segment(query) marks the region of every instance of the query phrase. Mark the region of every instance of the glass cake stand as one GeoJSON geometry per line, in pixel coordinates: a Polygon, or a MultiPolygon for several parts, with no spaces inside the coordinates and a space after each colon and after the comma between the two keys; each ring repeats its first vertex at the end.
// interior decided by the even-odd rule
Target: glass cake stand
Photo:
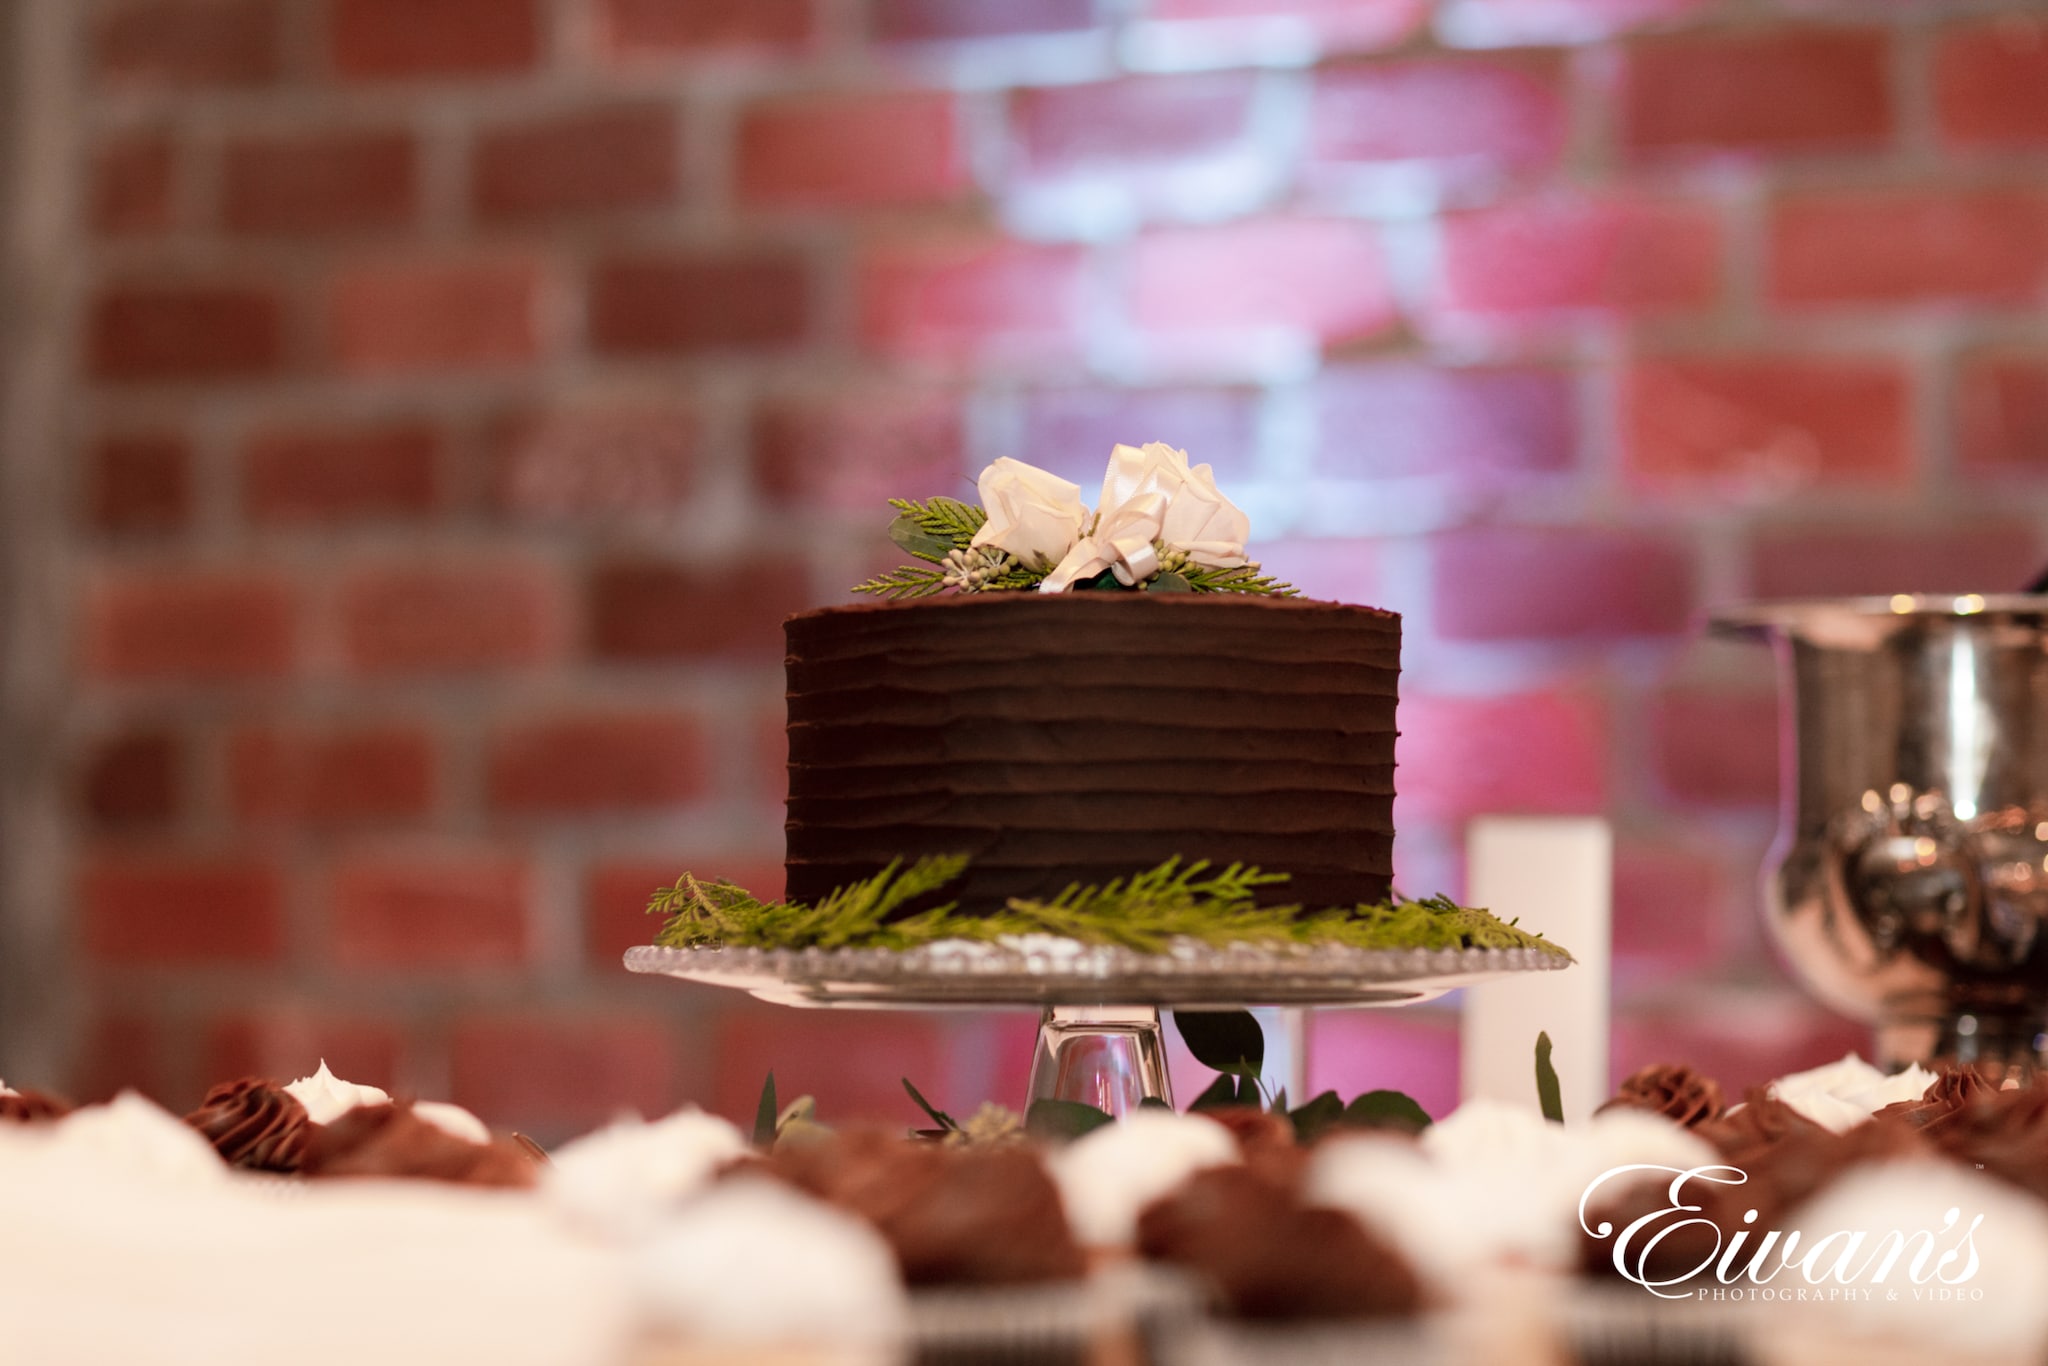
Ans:
{"type": "Polygon", "coordinates": [[[1501,976],[1565,968],[1573,960],[1531,949],[1366,950],[1342,946],[1180,945],[1159,955],[1039,935],[994,942],[945,941],[913,949],[776,950],[637,947],[624,954],[628,970],[743,990],[764,1001],[799,1007],[918,1009],[1032,1007],[1042,1011],[1028,1098],[1080,1101],[1118,1115],[1150,1098],[1172,1105],[1158,1010],[1238,1009],[1258,1006],[1389,1007],[1430,1000],[1451,990],[1501,976]]]}

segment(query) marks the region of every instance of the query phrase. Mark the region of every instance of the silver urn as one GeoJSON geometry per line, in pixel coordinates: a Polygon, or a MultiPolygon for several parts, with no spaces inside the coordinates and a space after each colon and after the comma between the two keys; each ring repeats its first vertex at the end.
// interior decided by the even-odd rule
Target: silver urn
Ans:
{"type": "Polygon", "coordinates": [[[1765,913],[1772,938],[1809,987],[1832,1008],[1875,1024],[1880,1058],[1894,1064],[1942,1058],[1994,1066],[2022,1075],[2041,1065],[2048,1043],[2048,715],[2048,596],[1905,596],[1754,604],[1712,613],[1713,630],[1768,640],[1780,662],[1782,727],[1781,818],[1764,873],[1765,913]]]}

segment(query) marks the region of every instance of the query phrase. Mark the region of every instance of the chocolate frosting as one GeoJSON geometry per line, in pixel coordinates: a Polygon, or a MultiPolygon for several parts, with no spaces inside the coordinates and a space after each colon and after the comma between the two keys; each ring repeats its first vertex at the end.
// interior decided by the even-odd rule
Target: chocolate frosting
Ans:
{"type": "Polygon", "coordinates": [[[1897,1102],[1878,1111],[1874,1119],[1881,1123],[1905,1125],[1933,1137],[1948,1129],[1966,1126],[1968,1113],[1973,1107],[1998,1095],[1998,1089],[1971,1066],[1943,1066],[1936,1080],[1918,1100],[1897,1102]]]}
{"type": "Polygon", "coordinates": [[[764,1164],[744,1163],[736,1171],[767,1172],[863,1218],[881,1233],[896,1255],[906,1283],[912,1286],[1016,1285],[1075,1280],[1085,1273],[1085,1258],[1066,1221],[1058,1192],[1035,1149],[1022,1143],[963,1147],[904,1141],[893,1136],[860,1132],[779,1146],[764,1164]]]}
{"type": "Polygon", "coordinates": [[[1184,1267],[1206,1280],[1224,1312],[1255,1320],[1350,1319],[1411,1316],[1421,1310],[1424,1296],[1416,1273],[1401,1255],[1346,1212],[1302,1206],[1287,1187],[1243,1166],[1202,1170],[1140,1215],[1136,1243],[1144,1257],[1184,1267]]]}
{"type": "Polygon", "coordinates": [[[301,1169],[307,1177],[359,1177],[418,1178],[485,1187],[530,1187],[539,1181],[540,1165],[516,1144],[504,1139],[481,1145],[456,1137],[414,1114],[406,1104],[356,1106],[330,1124],[314,1126],[301,1169]]]}
{"type": "Polygon", "coordinates": [[[1791,1136],[1826,1135],[1827,1130],[1786,1103],[1773,1097],[1763,1088],[1751,1088],[1740,1108],[1698,1126],[1698,1133],[1737,1166],[1743,1158],[1791,1136]]]}
{"type": "Polygon", "coordinates": [[[216,1085],[206,1093],[199,1108],[186,1116],[185,1121],[207,1138],[225,1162],[236,1168],[294,1174],[302,1166],[312,1127],[304,1105],[277,1085],[263,1079],[249,1078],[216,1085]]]}
{"type": "Polygon", "coordinates": [[[1623,1081],[1614,1097],[1599,1108],[1601,1112],[1618,1108],[1640,1109],[1661,1115],[1685,1127],[1693,1127],[1719,1118],[1723,1111],[1723,1093],[1717,1082],[1686,1064],[1655,1064],[1639,1070],[1623,1081]]]}
{"type": "Polygon", "coordinates": [[[1051,897],[1073,881],[1102,883],[1175,858],[1247,863],[1294,876],[1260,893],[1266,904],[1347,905],[1386,897],[1391,873],[1394,738],[1400,618],[1371,608],[1251,596],[1086,592],[1052,595],[1016,591],[827,609],[786,621],[789,752],[787,895],[809,902],[904,857],[968,854],[969,872],[944,894],[970,913],[999,909],[1008,897],[1051,897]]]}
{"type": "Polygon", "coordinates": [[[9,1094],[0,1095],[0,1122],[29,1123],[51,1121],[62,1118],[75,1108],[68,1102],[50,1094],[32,1090],[17,1090],[9,1094]]]}

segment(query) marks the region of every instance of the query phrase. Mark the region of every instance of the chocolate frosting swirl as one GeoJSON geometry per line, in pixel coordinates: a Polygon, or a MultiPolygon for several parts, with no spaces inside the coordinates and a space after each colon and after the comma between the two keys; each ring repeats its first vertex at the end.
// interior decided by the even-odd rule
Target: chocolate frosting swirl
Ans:
{"type": "Polygon", "coordinates": [[[33,1090],[17,1090],[7,1094],[0,1094],[0,1122],[29,1123],[51,1121],[62,1118],[74,1109],[70,1103],[56,1096],[33,1090]]]}
{"type": "Polygon", "coordinates": [[[1243,1166],[1199,1171],[1167,1197],[1146,1208],[1137,1225],[1137,1245],[1146,1258],[1181,1266],[1206,1280],[1222,1309],[1237,1317],[1256,1320],[1356,1319],[1412,1316],[1423,1307],[1424,1296],[1417,1274],[1401,1255],[1347,1212],[1304,1206],[1287,1187],[1243,1166]]]}
{"type": "Polygon", "coordinates": [[[185,1117],[186,1122],[205,1136],[228,1165],[242,1169],[283,1173],[298,1173],[304,1159],[312,1126],[304,1106],[278,1085],[263,1079],[247,1078],[217,1085],[207,1092],[199,1107],[185,1117]]]}
{"type": "Polygon", "coordinates": [[[1688,1064],[1654,1064],[1638,1070],[1622,1082],[1615,1096],[1599,1108],[1601,1112],[1619,1108],[1641,1109],[1659,1114],[1685,1127],[1694,1127],[1720,1118],[1724,1109],[1722,1089],[1717,1082],[1688,1064]]]}
{"type": "Polygon", "coordinates": [[[1997,1088],[1971,1066],[1952,1066],[1941,1067],[1939,1075],[1919,1100],[1896,1102],[1878,1111],[1874,1118],[1879,1123],[1902,1124],[1932,1136],[1965,1123],[1969,1110],[1998,1094],[1997,1088]]]}
{"type": "Polygon", "coordinates": [[[1698,1133],[1738,1166],[1744,1157],[1795,1136],[1808,1137],[1827,1134],[1827,1130],[1788,1104],[1772,1096],[1763,1088],[1753,1088],[1746,1094],[1743,1106],[1698,1126],[1698,1133]]]}
{"type": "Polygon", "coordinates": [[[516,1144],[503,1139],[482,1145],[454,1136],[414,1114],[409,1104],[357,1106],[330,1124],[315,1127],[301,1170],[309,1177],[370,1177],[431,1179],[457,1184],[492,1187],[527,1187],[538,1184],[540,1165],[516,1144]]]}

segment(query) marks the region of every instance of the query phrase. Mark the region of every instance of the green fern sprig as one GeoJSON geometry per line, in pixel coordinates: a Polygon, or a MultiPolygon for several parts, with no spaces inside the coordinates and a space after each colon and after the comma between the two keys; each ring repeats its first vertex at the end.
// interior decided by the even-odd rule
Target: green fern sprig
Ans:
{"type": "Polygon", "coordinates": [[[647,909],[666,918],[656,942],[672,947],[841,948],[911,948],[943,939],[994,940],[1005,936],[1047,934],[1148,953],[1165,953],[1179,940],[1207,944],[1342,945],[1363,949],[1529,949],[1569,959],[1567,951],[1482,909],[1463,907],[1441,895],[1418,901],[1395,895],[1384,902],[1306,912],[1299,905],[1260,906],[1255,889],[1288,881],[1286,875],[1235,863],[1212,873],[1207,862],[1170,860],[1154,869],[1101,884],[1072,884],[1050,899],[1011,899],[1002,910],[986,916],[963,916],[951,902],[903,916],[904,907],[943,889],[966,869],[965,856],[926,856],[905,867],[899,859],[874,876],[836,890],[814,906],[761,902],[733,884],[688,876],[656,893],[647,909]]]}
{"type": "Polygon", "coordinates": [[[1221,569],[1191,563],[1178,571],[1193,592],[1232,592],[1285,597],[1298,596],[1298,590],[1291,585],[1260,573],[1261,565],[1257,562],[1221,569]]]}
{"type": "Polygon", "coordinates": [[[914,565],[903,565],[854,586],[851,592],[877,595],[892,600],[920,598],[937,594],[945,588],[945,577],[942,571],[914,565]]]}
{"type": "Polygon", "coordinates": [[[966,548],[987,519],[987,514],[980,506],[940,496],[922,502],[906,499],[889,499],[889,505],[908,518],[922,531],[957,548],[966,548]]]}

